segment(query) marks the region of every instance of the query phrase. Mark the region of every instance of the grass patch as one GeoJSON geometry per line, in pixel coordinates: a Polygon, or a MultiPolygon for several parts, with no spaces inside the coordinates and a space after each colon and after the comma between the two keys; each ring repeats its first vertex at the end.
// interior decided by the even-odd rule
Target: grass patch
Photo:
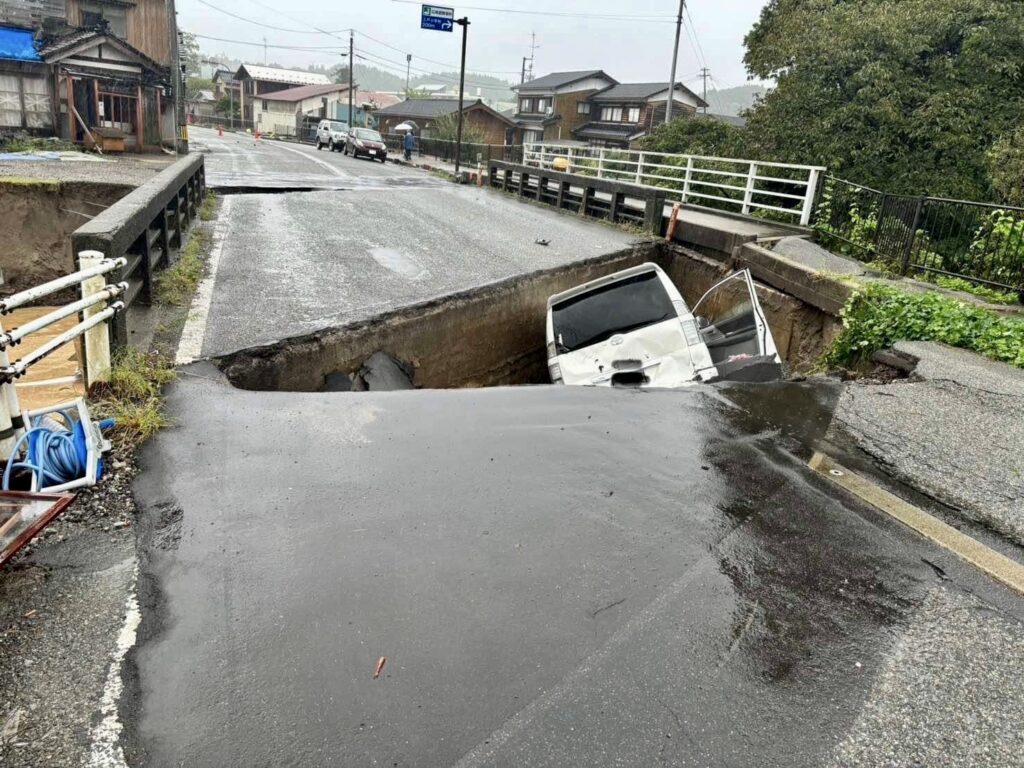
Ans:
{"type": "Polygon", "coordinates": [[[46,180],[24,177],[5,177],[0,180],[0,187],[6,186],[19,187],[38,187],[50,192],[58,192],[61,188],[61,182],[52,180],[46,180]]]}
{"type": "Polygon", "coordinates": [[[203,256],[211,238],[210,233],[198,227],[193,232],[175,264],[159,274],[156,279],[155,298],[157,302],[183,308],[188,305],[203,275],[203,256]]]}
{"type": "Polygon", "coordinates": [[[199,218],[203,221],[210,221],[214,219],[216,215],[217,201],[217,195],[213,192],[208,192],[199,209],[199,218]]]}
{"type": "Polygon", "coordinates": [[[990,303],[1011,305],[1018,303],[1018,296],[1015,292],[1000,290],[977,284],[961,278],[938,275],[934,279],[935,284],[945,289],[966,292],[978,297],[990,303]]]}
{"type": "Polygon", "coordinates": [[[129,347],[116,354],[112,362],[110,381],[96,384],[89,393],[92,409],[98,418],[114,418],[117,425],[108,433],[110,439],[121,448],[131,449],[138,446],[162,428],[168,426],[169,422],[164,412],[161,391],[164,386],[175,378],[176,374],[170,360],[154,353],[146,353],[129,347]]]}
{"type": "Polygon", "coordinates": [[[49,151],[83,151],[82,147],[64,139],[31,137],[26,135],[17,135],[0,143],[0,151],[13,153],[22,152],[49,151]]]}
{"type": "Polygon", "coordinates": [[[825,356],[825,364],[854,368],[869,362],[875,352],[889,348],[897,341],[934,341],[977,352],[989,358],[1024,369],[1024,320],[1004,317],[994,312],[935,293],[911,293],[878,283],[873,283],[852,295],[842,311],[843,329],[825,356]]]}

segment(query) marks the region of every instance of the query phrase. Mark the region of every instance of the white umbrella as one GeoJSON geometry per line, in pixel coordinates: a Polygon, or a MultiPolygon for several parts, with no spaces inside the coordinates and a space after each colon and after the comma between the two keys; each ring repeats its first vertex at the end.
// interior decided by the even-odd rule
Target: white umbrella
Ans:
{"type": "Polygon", "coordinates": [[[404,122],[394,127],[394,131],[412,131],[416,130],[416,124],[409,122],[404,122]]]}

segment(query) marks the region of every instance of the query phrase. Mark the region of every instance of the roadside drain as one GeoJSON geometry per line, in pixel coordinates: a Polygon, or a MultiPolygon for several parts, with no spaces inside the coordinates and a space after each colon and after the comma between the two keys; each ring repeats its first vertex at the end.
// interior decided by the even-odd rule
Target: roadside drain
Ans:
{"type": "MultiPolygon", "coordinates": [[[[361,372],[376,353],[383,353],[410,370],[414,387],[432,389],[540,384],[548,382],[545,343],[545,318],[547,297],[577,285],[648,261],[656,263],[665,270],[691,305],[729,270],[725,264],[677,247],[649,240],[617,253],[518,276],[388,312],[369,319],[225,355],[215,360],[233,385],[246,390],[333,391],[360,389],[361,372]]],[[[783,357],[790,370],[798,372],[814,362],[837,328],[835,319],[784,294],[759,287],[759,295],[783,357]]],[[[411,278],[420,268],[416,262],[382,248],[374,257],[390,268],[411,278]]]]}

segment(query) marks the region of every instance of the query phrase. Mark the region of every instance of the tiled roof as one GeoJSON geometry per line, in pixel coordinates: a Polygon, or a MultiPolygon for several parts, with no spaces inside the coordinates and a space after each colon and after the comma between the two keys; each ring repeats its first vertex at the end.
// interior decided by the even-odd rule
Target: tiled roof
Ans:
{"type": "Polygon", "coordinates": [[[524,92],[535,90],[551,90],[566,86],[582,80],[598,76],[606,78],[613,83],[617,82],[601,70],[587,70],[552,73],[513,87],[513,90],[524,92]]]}
{"type": "MultiPolygon", "coordinates": [[[[458,112],[458,99],[425,98],[425,99],[408,99],[381,109],[377,114],[417,118],[434,118],[444,115],[458,112]]],[[[476,101],[463,103],[465,110],[481,102],[476,101]]]]}
{"type": "MultiPolygon", "coordinates": [[[[91,43],[112,45],[119,48],[128,53],[148,68],[158,72],[166,69],[160,63],[154,60],[146,54],[110,32],[93,29],[79,29],[62,36],[49,40],[39,52],[43,59],[49,63],[59,60],[84,45],[88,47],[91,43]]],[[[102,64],[95,65],[102,68],[102,64]]]]}
{"type": "Polygon", "coordinates": [[[632,136],[643,132],[643,128],[634,124],[590,122],[572,131],[576,136],[586,138],[627,140],[632,136]]]}
{"type": "MultiPolygon", "coordinates": [[[[635,83],[621,83],[594,94],[591,100],[595,102],[631,102],[644,101],[653,96],[669,89],[668,81],[661,82],[635,83]]],[[[705,106],[704,101],[691,90],[681,83],[677,83],[675,90],[691,95],[696,101],[698,106],[705,106]]]]}
{"type": "Polygon", "coordinates": [[[257,94],[255,98],[281,102],[298,102],[309,98],[326,95],[332,93],[348,91],[348,84],[329,83],[325,84],[306,85],[263,94],[257,94]]]}
{"type": "Polygon", "coordinates": [[[746,126],[746,119],[742,117],[712,113],[700,114],[700,112],[697,116],[702,118],[711,119],[741,128],[746,126]]]}
{"type": "Polygon", "coordinates": [[[323,85],[331,83],[330,77],[323,74],[316,74],[298,70],[292,70],[248,64],[242,64],[236,72],[236,78],[241,79],[243,70],[251,79],[297,85],[323,85]]]}

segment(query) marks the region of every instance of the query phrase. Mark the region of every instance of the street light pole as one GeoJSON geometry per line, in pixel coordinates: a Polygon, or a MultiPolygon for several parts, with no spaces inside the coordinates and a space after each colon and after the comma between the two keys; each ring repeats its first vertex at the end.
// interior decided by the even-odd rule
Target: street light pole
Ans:
{"type": "Polygon", "coordinates": [[[669,85],[669,91],[666,111],[665,124],[671,123],[672,118],[673,104],[674,100],[676,72],[682,22],[685,5],[685,0],[680,0],[676,28],[669,85]]]}
{"type": "Polygon", "coordinates": [[[350,132],[353,126],[353,92],[354,52],[353,30],[350,29],[349,66],[348,110],[348,123],[350,132]]]}
{"type": "Polygon", "coordinates": [[[407,53],[407,66],[406,89],[405,98],[408,99],[409,97],[410,81],[410,76],[412,55],[407,53]]]}
{"type": "Polygon", "coordinates": [[[456,24],[462,27],[463,34],[461,54],[461,61],[459,91],[458,116],[457,141],[455,163],[455,173],[457,181],[459,175],[463,129],[463,115],[465,66],[468,27],[470,23],[467,16],[460,19],[456,20],[456,24]]]}

